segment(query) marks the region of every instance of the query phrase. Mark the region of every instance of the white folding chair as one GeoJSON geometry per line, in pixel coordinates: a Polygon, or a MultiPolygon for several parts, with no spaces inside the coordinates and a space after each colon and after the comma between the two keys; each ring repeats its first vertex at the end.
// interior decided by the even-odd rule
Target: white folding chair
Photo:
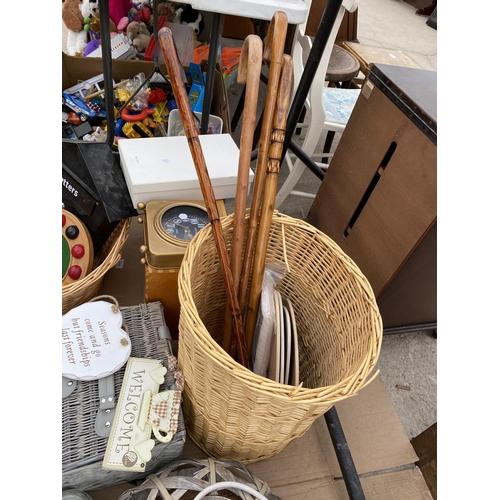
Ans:
{"type": "MultiPolygon", "coordinates": [[[[318,143],[323,131],[343,132],[361,89],[338,88],[325,86],[325,79],[329,61],[337,34],[344,15],[345,11],[353,12],[357,9],[359,0],[344,0],[342,4],[329,37],[309,91],[305,104],[305,121],[296,125],[298,129],[305,129],[305,136],[300,148],[311,158],[319,157],[331,159],[333,152],[315,152],[318,143]]],[[[314,194],[294,190],[295,186],[300,179],[307,166],[294,155],[288,151],[283,165],[289,172],[287,177],[277,194],[275,206],[277,209],[289,194],[294,195],[315,198],[314,194]]],[[[311,50],[312,44],[311,38],[305,34],[307,21],[297,26],[292,52],[294,67],[294,93],[296,92],[304,69],[304,60],[311,50]]],[[[329,165],[315,160],[318,166],[325,170],[329,165]]],[[[310,7],[311,0],[304,0],[310,7]]]]}

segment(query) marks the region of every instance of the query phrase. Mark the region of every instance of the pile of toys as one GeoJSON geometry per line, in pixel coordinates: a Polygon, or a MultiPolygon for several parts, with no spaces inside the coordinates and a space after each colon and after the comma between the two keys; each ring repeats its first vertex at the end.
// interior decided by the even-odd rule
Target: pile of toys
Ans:
{"type": "Polygon", "coordinates": [[[170,85],[165,81],[159,81],[161,76],[154,81],[145,82],[145,74],[140,73],[121,86],[115,89],[115,105],[118,109],[116,116],[116,122],[114,134],[117,139],[124,138],[132,138],[166,136],[170,111],[177,108],[170,85]]]}
{"type": "MultiPolygon", "coordinates": [[[[175,127],[174,131],[169,131],[168,125],[171,112],[178,108],[169,82],[160,71],[157,70],[147,78],[142,72],[131,78],[113,84],[114,135],[115,147],[120,139],[130,138],[165,137],[169,135],[184,135],[183,127],[175,127]]],[[[108,129],[103,84],[103,73],[93,78],[80,83],[62,92],[62,138],[67,139],[100,142],[106,142],[108,129]]],[[[199,82],[192,81],[189,94],[191,109],[195,112],[199,111],[203,98],[199,82]]],[[[214,116],[218,120],[215,126],[209,125],[208,133],[222,133],[222,120],[214,116]]],[[[201,75],[201,68],[197,65],[193,65],[193,74],[201,75]],[[199,68],[199,73],[194,73],[195,68],[199,68]]]]}
{"type": "MultiPolygon", "coordinates": [[[[170,85],[163,77],[147,80],[143,72],[129,79],[113,84],[113,106],[115,117],[114,137],[116,142],[121,138],[167,136],[168,116],[171,110],[177,108],[170,85]]],[[[104,90],[99,88],[103,81],[103,75],[99,75],[95,78],[81,83],[64,91],[62,95],[62,106],[63,138],[90,141],[106,142],[107,131],[106,108],[104,100],[104,90]]]]}

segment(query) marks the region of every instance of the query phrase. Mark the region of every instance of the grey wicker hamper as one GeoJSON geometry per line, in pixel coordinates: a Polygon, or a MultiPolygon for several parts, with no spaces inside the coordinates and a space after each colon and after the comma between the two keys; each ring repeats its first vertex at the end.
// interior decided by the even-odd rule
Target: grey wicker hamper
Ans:
{"type": "MultiPolygon", "coordinates": [[[[171,441],[165,444],[157,441],[152,451],[153,456],[144,473],[133,473],[125,471],[103,470],[101,466],[108,439],[95,434],[94,425],[99,403],[98,381],[79,382],[74,392],[62,400],[62,490],[73,489],[86,490],[99,489],[119,483],[143,478],[179,457],[184,447],[186,436],[182,411],[180,412],[177,431],[171,441]]],[[[167,354],[172,355],[169,345],[166,341],[158,339],[158,328],[165,325],[163,307],[159,301],[135,306],[120,307],[124,323],[131,340],[131,356],[161,360],[167,367],[167,354]]],[[[164,384],[160,386],[160,391],[176,388],[173,372],[168,370],[164,384]]],[[[125,370],[125,366],[114,374],[115,394],[119,394],[125,370]]]]}

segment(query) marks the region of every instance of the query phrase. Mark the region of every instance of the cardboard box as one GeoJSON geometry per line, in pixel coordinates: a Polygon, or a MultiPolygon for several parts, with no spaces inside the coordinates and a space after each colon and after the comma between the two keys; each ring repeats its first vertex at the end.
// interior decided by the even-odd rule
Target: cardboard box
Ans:
{"type": "MultiPolygon", "coordinates": [[[[177,137],[168,137],[122,140],[118,144],[121,164],[134,206],[141,202],[145,203],[151,200],[204,200],[196,170],[186,136],[177,137]]],[[[200,142],[216,199],[235,198],[239,157],[239,150],[230,134],[209,134],[199,136],[200,142]]],[[[250,169],[249,186],[253,180],[253,173],[250,169]]]]}
{"type": "MultiPolygon", "coordinates": [[[[409,440],[382,382],[377,377],[372,383],[354,396],[341,401],[335,406],[367,500],[433,500],[419,468],[414,464],[419,460],[409,440]]],[[[283,451],[275,456],[248,466],[253,474],[270,485],[273,492],[284,500],[349,500],[342,474],[324,417],[319,417],[305,434],[289,443],[283,451]]],[[[139,246],[143,243],[142,226],[134,220],[131,226],[129,237],[123,249],[121,263],[106,273],[100,293],[113,295],[121,305],[135,305],[143,301],[144,287],[144,267],[140,262],[139,246]]],[[[94,500],[117,500],[122,492],[133,487],[125,483],[108,488],[89,492],[94,500]]],[[[194,459],[207,457],[188,437],[182,455],[194,459]]]]}
{"type": "MultiPolygon", "coordinates": [[[[71,56],[62,52],[62,90],[69,88],[82,81],[87,80],[103,73],[103,66],[101,58],[91,58],[71,56]]],[[[228,98],[224,80],[220,71],[216,68],[213,89],[213,97],[210,113],[219,117],[223,119],[223,133],[230,133],[230,111],[228,98]]],[[[130,60],[114,59],[112,63],[112,75],[115,82],[133,77],[142,72],[147,76],[151,74],[155,67],[155,63],[150,61],[130,60]]],[[[168,76],[168,72],[164,63],[159,63],[159,69],[164,75],[168,76]]]]}
{"type": "MultiPolygon", "coordinates": [[[[357,470],[366,500],[433,500],[421,472],[414,464],[416,456],[407,438],[381,381],[377,378],[372,384],[364,389],[356,396],[337,403],[337,409],[357,470]]],[[[252,474],[269,484],[273,492],[283,500],[349,500],[346,488],[324,418],[320,417],[305,435],[293,441],[280,453],[274,457],[248,465],[252,474]]],[[[181,456],[195,459],[206,458],[205,454],[188,438],[181,456]]],[[[119,496],[111,496],[110,488],[89,492],[95,500],[116,500],[119,496]]]]}

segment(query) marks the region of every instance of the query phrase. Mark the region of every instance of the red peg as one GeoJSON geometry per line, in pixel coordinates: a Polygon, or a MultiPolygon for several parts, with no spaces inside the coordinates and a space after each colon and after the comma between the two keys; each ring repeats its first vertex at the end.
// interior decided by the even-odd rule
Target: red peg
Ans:
{"type": "Polygon", "coordinates": [[[74,265],[70,267],[68,271],[68,275],[71,279],[76,280],[78,280],[80,277],[82,273],[82,271],[81,267],[77,265],[74,265]]]}
{"type": "Polygon", "coordinates": [[[76,244],[76,245],[72,247],[71,252],[72,256],[78,259],[82,258],[85,254],[85,247],[81,244],[76,244]]]}

